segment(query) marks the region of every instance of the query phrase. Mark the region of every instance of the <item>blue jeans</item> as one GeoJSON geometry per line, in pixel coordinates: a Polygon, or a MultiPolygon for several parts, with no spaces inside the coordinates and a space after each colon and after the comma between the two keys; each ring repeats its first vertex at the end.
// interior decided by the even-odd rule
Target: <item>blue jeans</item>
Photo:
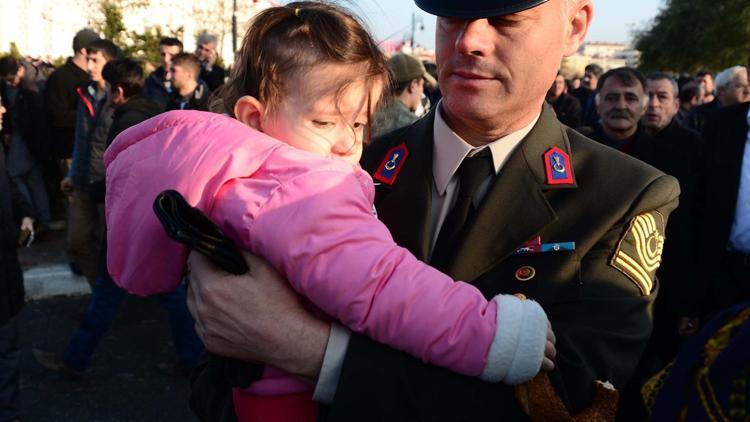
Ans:
{"type": "Polygon", "coordinates": [[[18,315],[0,327],[0,422],[4,422],[14,420],[20,416],[20,397],[19,379],[21,350],[18,315]]]}
{"type": "MultiPolygon", "coordinates": [[[[63,354],[63,359],[67,365],[81,372],[88,367],[95,349],[114,319],[120,306],[126,295],[125,291],[119,288],[105,272],[97,277],[90,301],[78,329],[70,341],[63,354]]],[[[204,349],[202,342],[195,332],[194,321],[187,308],[186,295],[186,285],[182,284],[176,291],[167,294],[156,296],[158,303],[168,311],[171,330],[178,359],[178,363],[192,368],[198,365],[204,349]]]]}

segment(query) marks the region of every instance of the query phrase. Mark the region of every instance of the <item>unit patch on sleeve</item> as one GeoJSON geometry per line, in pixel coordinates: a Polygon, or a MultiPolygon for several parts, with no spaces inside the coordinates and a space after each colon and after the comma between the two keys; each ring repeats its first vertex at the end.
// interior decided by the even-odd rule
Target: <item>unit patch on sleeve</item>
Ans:
{"type": "Polygon", "coordinates": [[[665,223],[662,215],[657,212],[649,212],[637,216],[632,220],[628,229],[625,234],[620,240],[617,248],[611,260],[610,265],[619,270],[634,282],[644,296],[649,295],[654,287],[655,274],[660,265],[664,242],[665,223]]]}

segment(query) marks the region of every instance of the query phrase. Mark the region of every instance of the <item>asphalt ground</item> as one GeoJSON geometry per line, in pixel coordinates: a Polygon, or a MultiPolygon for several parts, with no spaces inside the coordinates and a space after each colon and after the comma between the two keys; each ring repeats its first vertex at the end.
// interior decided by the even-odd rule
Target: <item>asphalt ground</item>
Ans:
{"type": "Polygon", "coordinates": [[[136,297],[127,297],[115,321],[93,356],[92,364],[81,379],[76,380],[45,370],[34,359],[31,352],[32,347],[61,353],[77,327],[81,313],[88,302],[88,285],[83,278],[72,274],[67,266],[64,232],[44,232],[38,242],[27,248],[19,248],[19,258],[24,269],[27,292],[27,303],[20,315],[21,334],[23,347],[21,370],[21,398],[25,421],[196,421],[188,407],[189,382],[187,378],[164,375],[156,369],[159,362],[174,362],[175,356],[166,313],[155,301],[136,297]]]}

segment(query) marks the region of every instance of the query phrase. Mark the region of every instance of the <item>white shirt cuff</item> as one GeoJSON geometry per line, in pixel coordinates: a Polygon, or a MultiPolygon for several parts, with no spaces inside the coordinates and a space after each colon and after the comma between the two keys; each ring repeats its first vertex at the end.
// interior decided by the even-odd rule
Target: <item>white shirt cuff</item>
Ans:
{"type": "Polygon", "coordinates": [[[348,328],[342,326],[336,323],[332,323],[328,341],[320,373],[313,395],[313,400],[323,404],[332,404],[338,384],[343,363],[348,348],[351,332],[348,328]]]}

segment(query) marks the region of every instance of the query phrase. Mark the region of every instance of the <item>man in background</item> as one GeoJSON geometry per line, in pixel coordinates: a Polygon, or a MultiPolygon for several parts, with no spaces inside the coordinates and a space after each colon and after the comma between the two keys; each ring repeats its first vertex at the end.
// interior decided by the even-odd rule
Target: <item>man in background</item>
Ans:
{"type": "Polygon", "coordinates": [[[394,84],[390,103],[376,113],[372,127],[372,133],[374,137],[408,126],[417,121],[418,117],[415,112],[421,104],[424,89],[425,81],[436,84],[435,80],[426,70],[422,62],[410,55],[399,53],[392,56],[389,62],[394,84]]]}
{"type": "Polygon", "coordinates": [[[77,87],[87,84],[90,80],[87,71],[87,52],[86,47],[92,42],[99,39],[98,34],[90,29],[83,29],[76,34],[73,40],[73,47],[74,55],[66,60],[65,64],[53,72],[48,79],[45,94],[47,108],[51,123],[53,139],[51,143],[51,152],[53,157],[66,160],[66,173],[70,163],[73,149],[77,107],[79,98],[76,92],[77,87]]]}
{"type": "Polygon", "coordinates": [[[202,81],[197,78],[200,72],[200,62],[196,56],[188,53],[180,53],[172,57],[169,74],[169,78],[172,88],[165,110],[193,110],[208,111],[208,101],[210,93],[207,85],[202,81]]]}
{"type": "Polygon", "coordinates": [[[162,108],[166,107],[170,95],[173,89],[170,79],[169,72],[171,65],[172,58],[183,51],[183,45],[181,41],[175,38],[167,37],[159,40],[159,54],[160,66],[149,75],[145,82],[144,94],[158,103],[162,108]]]}
{"type": "Polygon", "coordinates": [[[102,39],[93,42],[87,46],[87,69],[90,80],[88,85],[77,89],[79,100],[76,122],[76,133],[73,154],[72,164],[67,176],[61,181],[60,188],[63,193],[70,196],[68,238],[73,260],[93,288],[97,275],[100,249],[104,227],[104,214],[103,205],[98,203],[92,196],[92,185],[104,178],[103,156],[114,110],[108,96],[107,84],[102,75],[102,71],[107,62],[118,57],[120,51],[111,41],[102,39]]]}
{"type": "Polygon", "coordinates": [[[216,50],[217,46],[217,40],[215,36],[207,33],[202,33],[198,38],[197,42],[196,55],[200,63],[200,79],[205,82],[211,92],[216,91],[220,86],[224,84],[224,79],[226,75],[225,69],[216,64],[218,54],[216,50]]]}
{"type": "Polygon", "coordinates": [[[581,106],[578,99],[567,93],[567,86],[564,76],[558,71],[556,78],[547,94],[546,100],[553,108],[560,122],[572,128],[578,128],[581,124],[581,106]]]}

